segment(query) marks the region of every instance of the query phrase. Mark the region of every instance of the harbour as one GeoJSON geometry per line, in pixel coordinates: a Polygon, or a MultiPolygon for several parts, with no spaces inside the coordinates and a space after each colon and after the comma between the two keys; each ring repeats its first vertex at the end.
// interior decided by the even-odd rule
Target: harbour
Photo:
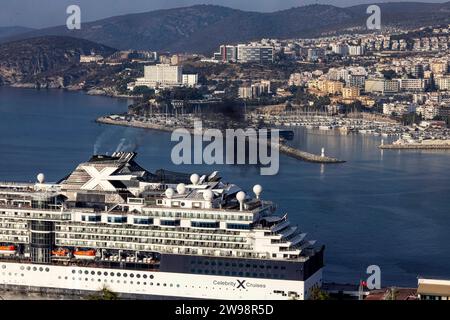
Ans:
{"type": "MultiPolygon", "coordinates": [[[[450,192],[450,183],[442,176],[442,172],[449,169],[448,154],[445,150],[430,154],[426,153],[382,152],[378,148],[382,138],[370,135],[338,135],[330,131],[310,130],[300,127],[291,127],[295,134],[289,145],[314,154],[320,154],[323,146],[328,154],[348,161],[340,166],[322,166],[318,164],[303,162],[284,156],[280,158],[280,171],[276,179],[259,176],[257,166],[216,166],[216,170],[245,187],[250,188],[257,182],[265,186],[265,193],[280,204],[282,210],[288,212],[293,222],[297,222],[327,246],[324,279],[341,283],[354,282],[364,276],[368,265],[377,264],[381,267],[383,285],[417,285],[417,273],[446,276],[450,253],[442,244],[449,241],[447,216],[443,214],[447,205],[441,195],[450,192]],[[410,233],[418,235],[416,241],[411,242],[410,233]]],[[[74,163],[82,162],[94,152],[112,152],[116,150],[121,139],[127,139],[128,148],[138,145],[141,162],[154,169],[165,168],[176,171],[209,171],[209,166],[176,166],[170,162],[171,136],[165,132],[96,124],[95,119],[105,114],[126,112],[126,102],[102,97],[86,96],[80,93],[55,91],[0,88],[2,97],[0,105],[2,139],[0,143],[2,154],[0,161],[0,180],[29,181],[39,172],[44,172],[49,182],[61,179],[61,173],[71,172],[74,163]],[[79,132],[73,139],[73,131],[79,132]]]]}

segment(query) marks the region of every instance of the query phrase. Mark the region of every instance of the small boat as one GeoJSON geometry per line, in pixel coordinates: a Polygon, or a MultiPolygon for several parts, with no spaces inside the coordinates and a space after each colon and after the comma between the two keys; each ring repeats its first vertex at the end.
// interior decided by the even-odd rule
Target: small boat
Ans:
{"type": "Polygon", "coordinates": [[[54,250],[52,251],[52,255],[56,257],[68,257],[70,253],[70,251],[66,249],[60,248],[56,250],[54,250]]]}
{"type": "Polygon", "coordinates": [[[9,246],[0,246],[0,254],[7,255],[12,255],[16,253],[16,247],[12,245],[7,245],[9,246]]]}
{"type": "Polygon", "coordinates": [[[96,251],[94,250],[77,250],[73,252],[76,259],[93,260],[96,258],[96,251]]]}

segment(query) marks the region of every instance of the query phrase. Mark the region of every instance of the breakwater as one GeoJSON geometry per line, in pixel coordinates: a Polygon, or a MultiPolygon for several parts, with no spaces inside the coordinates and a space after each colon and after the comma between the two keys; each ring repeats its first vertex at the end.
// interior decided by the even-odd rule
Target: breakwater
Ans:
{"type": "MultiPolygon", "coordinates": [[[[285,155],[296,159],[315,163],[334,164],[345,163],[346,161],[341,160],[334,158],[310,153],[296,149],[284,144],[279,143],[279,149],[280,153],[285,155]]],[[[131,127],[163,131],[167,132],[171,132],[176,128],[165,125],[139,121],[131,121],[119,119],[112,119],[108,117],[101,117],[96,120],[97,124],[98,123],[131,127]]],[[[189,130],[194,134],[193,130],[189,130]]],[[[268,144],[270,143],[268,140],[268,144]]]]}

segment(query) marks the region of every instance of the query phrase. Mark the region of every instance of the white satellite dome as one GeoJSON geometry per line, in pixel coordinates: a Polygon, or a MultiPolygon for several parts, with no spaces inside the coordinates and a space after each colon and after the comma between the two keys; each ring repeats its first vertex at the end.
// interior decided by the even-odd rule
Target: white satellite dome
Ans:
{"type": "Polygon", "coordinates": [[[245,192],[241,191],[237,193],[236,198],[239,202],[243,202],[244,201],[246,196],[245,192]]]}
{"type": "Polygon", "coordinates": [[[39,173],[37,176],[37,181],[41,184],[43,184],[45,181],[45,175],[43,173],[39,173]]]}
{"type": "Polygon", "coordinates": [[[258,199],[259,199],[260,196],[263,190],[262,186],[258,184],[253,187],[253,191],[258,199]]]}
{"type": "Polygon", "coordinates": [[[192,174],[190,178],[190,180],[193,185],[197,185],[200,179],[200,176],[197,174],[192,174]]]}
{"type": "Polygon", "coordinates": [[[205,201],[211,201],[213,198],[213,192],[211,190],[207,190],[203,193],[203,197],[205,201]]]}
{"type": "Polygon", "coordinates": [[[176,189],[177,189],[178,194],[182,195],[183,194],[186,192],[186,185],[182,183],[178,184],[176,189]]]}
{"type": "Polygon", "coordinates": [[[165,192],[166,197],[170,199],[173,197],[175,192],[174,191],[172,188],[168,188],[165,192]]]}

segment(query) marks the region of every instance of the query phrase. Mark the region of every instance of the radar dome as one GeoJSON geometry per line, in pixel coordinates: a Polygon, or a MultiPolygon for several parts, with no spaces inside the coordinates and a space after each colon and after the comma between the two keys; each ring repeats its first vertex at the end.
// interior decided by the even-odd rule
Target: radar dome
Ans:
{"type": "Polygon", "coordinates": [[[45,175],[43,173],[39,173],[37,176],[37,181],[41,184],[43,184],[45,181],[45,175]]]}
{"type": "Polygon", "coordinates": [[[213,192],[211,190],[207,190],[203,193],[203,197],[205,201],[211,201],[213,197],[213,192]]]}
{"type": "Polygon", "coordinates": [[[253,187],[253,191],[258,199],[259,199],[260,196],[263,190],[262,186],[258,184],[253,187]]]}
{"type": "Polygon", "coordinates": [[[241,191],[242,192],[238,192],[236,196],[236,199],[240,202],[244,201],[246,196],[245,192],[241,191]]]}
{"type": "Polygon", "coordinates": [[[197,185],[200,179],[199,175],[197,174],[192,174],[190,178],[190,180],[193,185],[197,185]]]}
{"type": "Polygon", "coordinates": [[[182,183],[180,183],[179,185],[178,183],[176,190],[177,188],[177,192],[181,195],[185,193],[186,191],[186,185],[182,183]]]}
{"type": "Polygon", "coordinates": [[[174,190],[172,188],[168,188],[165,192],[166,197],[170,199],[172,198],[174,194],[174,190]]]}

